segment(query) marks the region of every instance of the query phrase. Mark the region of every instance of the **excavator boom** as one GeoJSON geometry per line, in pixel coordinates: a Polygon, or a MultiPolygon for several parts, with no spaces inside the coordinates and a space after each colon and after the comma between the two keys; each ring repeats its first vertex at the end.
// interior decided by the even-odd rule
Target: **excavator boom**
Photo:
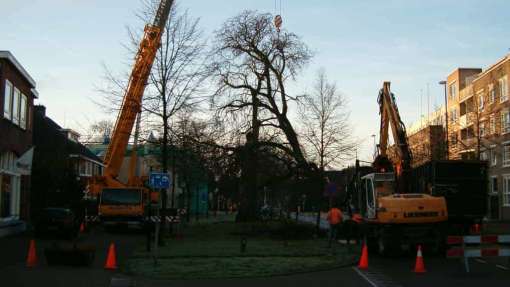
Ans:
{"type": "Polygon", "coordinates": [[[396,164],[396,174],[398,178],[411,169],[412,154],[408,144],[406,130],[401,118],[396,104],[394,95],[390,90],[390,82],[384,82],[383,87],[379,92],[378,101],[380,108],[381,119],[380,130],[380,134],[379,153],[374,162],[374,167],[379,171],[388,171],[392,170],[391,163],[388,158],[387,150],[388,148],[388,136],[390,125],[392,131],[393,139],[398,157],[398,160],[396,164]]]}

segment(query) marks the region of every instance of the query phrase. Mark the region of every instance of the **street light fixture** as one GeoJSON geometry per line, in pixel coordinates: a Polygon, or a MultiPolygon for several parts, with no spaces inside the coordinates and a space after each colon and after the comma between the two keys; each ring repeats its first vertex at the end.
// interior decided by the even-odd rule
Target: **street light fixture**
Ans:
{"type": "Polygon", "coordinates": [[[439,82],[439,85],[443,85],[444,86],[444,90],[445,110],[445,128],[446,138],[445,142],[446,146],[446,158],[448,161],[449,157],[449,141],[448,124],[449,126],[448,117],[448,110],[447,91],[447,81],[442,80],[442,81],[439,82]]]}

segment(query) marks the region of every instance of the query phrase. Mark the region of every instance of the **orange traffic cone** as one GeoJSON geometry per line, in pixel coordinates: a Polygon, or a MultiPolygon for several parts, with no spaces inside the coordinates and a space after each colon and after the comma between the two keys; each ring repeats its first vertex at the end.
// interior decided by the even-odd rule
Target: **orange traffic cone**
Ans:
{"type": "Polygon", "coordinates": [[[367,269],[368,267],[368,252],[367,247],[365,242],[364,241],[362,249],[362,253],[358,266],[359,269],[367,269]]]}
{"type": "Polygon", "coordinates": [[[26,262],[26,266],[29,267],[35,267],[37,264],[37,256],[36,252],[35,241],[32,239],[30,242],[28,254],[26,262]]]}
{"type": "Polygon", "coordinates": [[[107,259],[104,268],[106,269],[113,270],[117,269],[116,256],[115,247],[114,243],[111,243],[108,250],[107,259]]]}
{"type": "Polygon", "coordinates": [[[425,273],[426,271],[424,265],[423,257],[422,254],[421,247],[422,246],[418,245],[417,255],[414,272],[417,273],[425,273]]]}
{"type": "Polygon", "coordinates": [[[82,233],[86,232],[85,231],[85,225],[83,221],[80,226],[79,232],[82,233]]]}

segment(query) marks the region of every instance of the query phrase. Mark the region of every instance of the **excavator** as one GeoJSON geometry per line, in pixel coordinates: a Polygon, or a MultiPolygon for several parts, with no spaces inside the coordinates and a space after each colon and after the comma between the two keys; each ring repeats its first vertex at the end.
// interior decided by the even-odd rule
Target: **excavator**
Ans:
{"type": "Polygon", "coordinates": [[[150,202],[157,200],[157,195],[144,186],[144,178],[135,174],[136,160],[136,148],[134,147],[131,154],[127,182],[121,182],[118,178],[128,144],[136,119],[140,112],[143,95],[157,51],[161,44],[161,38],[173,4],[174,0],[161,0],[154,19],[153,23],[145,26],[144,34],[139,46],[122,103],[104,160],[103,175],[91,178],[88,184],[89,193],[99,199],[98,216],[104,222],[139,222],[143,220],[150,202]]]}
{"type": "Polygon", "coordinates": [[[363,218],[362,229],[369,247],[384,255],[393,254],[400,251],[405,245],[409,249],[418,244],[430,245],[438,251],[442,246],[446,224],[448,217],[446,202],[444,197],[438,197],[423,193],[413,193],[409,188],[409,174],[411,170],[412,153],[408,144],[405,127],[400,117],[394,95],[390,90],[390,82],[384,82],[383,87],[380,91],[378,97],[381,118],[380,125],[380,140],[378,146],[378,153],[372,164],[373,172],[362,176],[358,172],[354,179],[354,187],[348,195],[350,205],[348,210],[353,210],[363,218]],[[391,126],[396,159],[390,160],[388,153],[389,130],[391,126]]]}

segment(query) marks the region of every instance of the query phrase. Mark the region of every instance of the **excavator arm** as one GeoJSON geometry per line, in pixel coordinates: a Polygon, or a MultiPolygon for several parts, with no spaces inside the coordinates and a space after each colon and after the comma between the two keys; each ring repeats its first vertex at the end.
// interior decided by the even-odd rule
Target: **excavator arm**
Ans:
{"type": "Polygon", "coordinates": [[[412,154],[408,144],[406,130],[401,118],[396,104],[394,95],[390,90],[390,82],[384,82],[383,87],[379,92],[378,101],[380,109],[381,120],[380,129],[380,141],[378,147],[379,154],[374,161],[374,166],[377,171],[390,171],[394,169],[396,174],[397,179],[402,179],[407,172],[411,169],[412,154]],[[389,159],[387,154],[389,131],[390,125],[398,159],[396,163],[392,163],[389,159]]]}

